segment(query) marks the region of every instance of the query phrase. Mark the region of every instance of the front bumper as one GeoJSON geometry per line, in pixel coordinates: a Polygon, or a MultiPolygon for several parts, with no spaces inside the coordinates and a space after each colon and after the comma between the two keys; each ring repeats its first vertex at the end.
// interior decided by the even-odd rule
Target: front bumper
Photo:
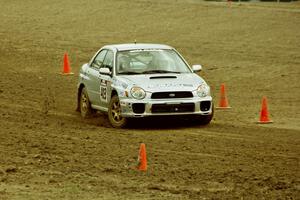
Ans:
{"type": "Polygon", "coordinates": [[[198,97],[177,99],[145,99],[141,100],[131,99],[120,99],[121,108],[123,117],[141,117],[153,116],[176,115],[193,115],[191,114],[200,115],[208,115],[212,114],[212,107],[213,105],[211,96],[206,96],[208,97],[202,98],[198,97]]]}

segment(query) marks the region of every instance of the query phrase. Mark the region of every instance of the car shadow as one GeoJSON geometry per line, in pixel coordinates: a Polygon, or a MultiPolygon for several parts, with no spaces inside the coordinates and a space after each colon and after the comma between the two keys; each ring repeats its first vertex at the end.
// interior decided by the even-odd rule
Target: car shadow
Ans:
{"type": "MultiPolygon", "coordinates": [[[[133,130],[133,129],[140,130],[147,130],[176,129],[180,129],[196,127],[201,127],[210,126],[208,125],[201,125],[199,121],[195,117],[191,116],[157,116],[153,117],[130,118],[127,126],[122,129],[126,129],[133,130]]],[[[85,120],[85,123],[89,123],[91,125],[100,126],[108,128],[113,128],[110,124],[107,115],[103,114],[104,113],[96,112],[98,113],[94,113],[92,117],[87,120],[85,120]]]]}
{"type": "Polygon", "coordinates": [[[177,129],[191,127],[196,127],[202,126],[197,120],[192,118],[193,117],[170,116],[162,116],[160,117],[155,117],[137,118],[131,119],[127,127],[125,128],[130,129],[146,130],[169,129],[177,129]]]}

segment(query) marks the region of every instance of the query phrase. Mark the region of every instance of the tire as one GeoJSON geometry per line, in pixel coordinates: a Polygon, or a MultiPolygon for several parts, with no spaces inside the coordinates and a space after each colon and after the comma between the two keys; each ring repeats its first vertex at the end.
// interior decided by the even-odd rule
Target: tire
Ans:
{"type": "Polygon", "coordinates": [[[93,110],[92,110],[91,106],[87,93],[85,86],[84,88],[82,88],[80,95],[80,103],[79,107],[81,115],[83,118],[87,118],[91,117],[93,110]]]}
{"type": "Polygon", "coordinates": [[[111,125],[115,128],[121,128],[125,127],[128,123],[128,119],[124,117],[121,116],[121,108],[118,96],[114,95],[111,99],[109,104],[108,113],[108,118],[111,125]]]}
{"type": "Polygon", "coordinates": [[[214,107],[212,104],[212,113],[209,115],[203,115],[199,116],[199,117],[198,119],[200,124],[203,125],[208,125],[211,121],[213,119],[214,113],[214,107]]]}

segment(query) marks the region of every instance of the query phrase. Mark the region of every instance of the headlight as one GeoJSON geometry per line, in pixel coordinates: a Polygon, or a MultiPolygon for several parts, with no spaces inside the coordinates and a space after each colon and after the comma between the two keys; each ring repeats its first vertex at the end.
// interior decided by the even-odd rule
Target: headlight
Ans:
{"type": "Polygon", "coordinates": [[[131,88],[130,92],[133,98],[134,97],[136,99],[141,99],[145,98],[146,94],[146,93],[142,88],[135,86],[131,88]]]}
{"type": "Polygon", "coordinates": [[[210,88],[207,84],[203,83],[197,88],[197,95],[200,97],[205,97],[210,95],[210,88]]]}

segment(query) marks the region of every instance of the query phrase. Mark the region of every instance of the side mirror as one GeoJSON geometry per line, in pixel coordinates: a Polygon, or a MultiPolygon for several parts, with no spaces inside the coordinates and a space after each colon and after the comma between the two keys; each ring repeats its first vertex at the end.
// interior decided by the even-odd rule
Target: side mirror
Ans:
{"type": "Polygon", "coordinates": [[[99,73],[105,75],[109,75],[110,77],[111,73],[111,72],[109,68],[100,68],[99,73]]]}
{"type": "Polygon", "coordinates": [[[202,66],[199,64],[195,65],[194,66],[193,64],[192,69],[194,72],[198,72],[202,70],[202,66]]]}

